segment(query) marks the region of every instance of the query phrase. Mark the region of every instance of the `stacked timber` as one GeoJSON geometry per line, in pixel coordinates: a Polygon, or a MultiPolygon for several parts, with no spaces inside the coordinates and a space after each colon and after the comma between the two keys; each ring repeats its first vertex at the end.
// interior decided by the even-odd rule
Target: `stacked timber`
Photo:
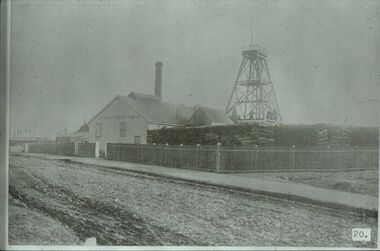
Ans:
{"type": "Polygon", "coordinates": [[[318,129],[319,125],[280,125],[276,127],[275,144],[279,146],[290,146],[294,145],[299,146],[310,146],[318,144],[318,129]]]}
{"type": "Polygon", "coordinates": [[[351,133],[349,129],[344,127],[328,125],[326,125],[325,128],[319,130],[318,133],[318,144],[320,145],[341,146],[345,146],[350,145],[351,139],[351,133]]]}
{"type": "Polygon", "coordinates": [[[255,124],[250,124],[250,126],[244,132],[244,133],[237,134],[236,133],[235,138],[237,138],[240,143],[239,145],[243,146],[264,145],[274,145],[275,141],[274,135],[275,135],[274,129],[276,129],[272,126],[266,126],[255,124]]]}
{"type": "Polygon", "coordinates": [[[329,138],[329,132],[327,128],[323,129],[318,131],[318,144],[321,145],[328,144],[329,138]]]}
{"type": "Polygon", "coordinates": [[[352,131],[351,136],[351,145],[358,146],[367,146],[365,145],[379,146],[379,128],[377,127],[355,127],[350,131],[352,131]]]}
{"type": "Polygon", "coordinates": [[[271,145],[282,146],[306,146],[327,145],[336,146],[357,145],[379,145],[379,128],[366,128],[360,127],[349,129],[347,127],[325,124],[303,125],[280,125],[274,126],[258,124],[234,124],[228,125],[197,127],[165,128],[157,130],[148,130],[147,139],[148,143],[179,145],[194,145],[198,144],[205,145],[214,145],[219,142],[227,146],[251,146],[255,145],[264,146],[271,145]]]}
{"type": "Polygon", "coordinates": [[[266,126],[255,124],[235,124],[233,125],[198,127],[172,128],[165,128],[157,130],[148,130],[147,137],[147,143],[166,144],[170,144],[177,145],[181,144],[188,145],[194,145],[198,144],[205,145],[216,145],[219,141],[223,145],[238,146],[261,145],[273,145],[275,141],[274,136],[274,126],[266,126]]]}

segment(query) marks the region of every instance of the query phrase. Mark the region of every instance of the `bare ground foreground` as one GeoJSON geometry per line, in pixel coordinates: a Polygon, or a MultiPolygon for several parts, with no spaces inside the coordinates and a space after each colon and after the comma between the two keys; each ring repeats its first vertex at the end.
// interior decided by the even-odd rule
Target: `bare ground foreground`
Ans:
{"type": "Polygon", "coordinates": [[[376,197],[378,197],[379,181],[379,175],[378,170],[361,170],[357,171],[314,172],[287,172],[265,173],[255,173],[235,174],[242,176],[269,179],[279,179],[281,180],[305,184],[318,187],[336,190],[353,193],[364,194],[376,197]]]}
{"type": "Polygon", "coordinates": [[[160,177],[138,174],[126,171],[73,163],[56,160],[45,160],[31,157],[11,156],[10,169],[9,245],[28,244],[46,245],[73,244],[82,244],[86,238],[95,237],[99,245],[172,245],[275,246],[376,247],[377,239],[377,220],[373,218],[273,198],[212,187],[160,177]],[[372,242],[351,242],[351,232],[354,227],[372,228],[372,242]]]}

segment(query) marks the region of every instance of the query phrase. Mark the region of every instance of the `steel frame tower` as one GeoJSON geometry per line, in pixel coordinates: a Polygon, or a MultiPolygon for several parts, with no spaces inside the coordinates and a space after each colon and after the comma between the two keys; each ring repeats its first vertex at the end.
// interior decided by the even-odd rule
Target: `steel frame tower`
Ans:
{"type": "Polygon", "coordinates": [[[234,122],[238,123],[247,122],[256,122],[263,121],[277,124],[281,122],[280,112],[266,60],[267,53],[256,45],[242,52],[243,59],[241,63],[235,83],[226,108],[226,113],[230,114],[234,122]]]}

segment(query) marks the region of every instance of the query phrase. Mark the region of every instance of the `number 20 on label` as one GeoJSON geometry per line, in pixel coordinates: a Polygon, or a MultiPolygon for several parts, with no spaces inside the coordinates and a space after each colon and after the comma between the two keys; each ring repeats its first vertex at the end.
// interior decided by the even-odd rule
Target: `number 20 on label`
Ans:
{"type": "Polygon", "coordinates": [[[371,229],[369,228],[352,228],[352,241],[370,241],[371,239],[371,229]]]}

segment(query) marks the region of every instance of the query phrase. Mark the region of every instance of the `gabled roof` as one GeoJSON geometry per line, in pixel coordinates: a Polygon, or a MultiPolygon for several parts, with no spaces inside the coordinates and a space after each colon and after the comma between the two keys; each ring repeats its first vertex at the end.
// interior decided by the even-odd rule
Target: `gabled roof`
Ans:
{"type": "Polygon", "coordinates": [[[118,95],[88,122],[89,123],[94,120],[97,116],[116,100],[120,100],[136,111],[149,122],[154,124],[169,125],[183,125],[191,123],[191,119],[194,113],[194,111],[202,111],[210,121],[211,125],[228,124],[233,124],[232,120],[227,115],[224,111],[202,106],[197,106],[196,110],[194,108],[180,104],[173,104],[159,101],[159,98],[153,95],[132,92],[127,96],[118,95]]]}
{"type": "Polygon", "coordinates": [[[146,100],[147,102],[151,101],[155,102],[153,101],[160,102],[159,97],[158,97],[154,95],[146,94],[135,92],[131,92],[128,96],[128,97],[133,99],[136,100],[146,100]]]}
{"type": "Polygon", "coordinates": [[[211,124],[211,125],[228,124],[232,124],[233,122],[229,117],[224,111],[211,108],[203,106],[199,106],[195,109],[197,109],[197,111],[202,111],[207,117],[210,120],[211,124]]]}
{"type": "Polygon", "coordinates": [[[131,92],[128,97],[124,96],[117,96],[122,100],[134,108],[152,123],[161,124],[167,124],[171,125],[180,124],[185,121],[189,119],[193,113],[192,108],[184,105],[179,105],[162,102],[161,103],[156,96],[136,93],[131,92]]]}
{"type": "Polygon", "coordinates": [[[124,96],[118,95],[88,122],[89,123],[91,122],[110,105],[116,100],[120,100],[129,106],[137,112],[143,117],[151,123],[158,124],[167,125],[171,125],[182,124],[189,120],[193,113],[193,108],[183,105],[178,105],[162,102],[159,101],[158,97],[153,95],[131,92],[128,96],[124,96]]]}

